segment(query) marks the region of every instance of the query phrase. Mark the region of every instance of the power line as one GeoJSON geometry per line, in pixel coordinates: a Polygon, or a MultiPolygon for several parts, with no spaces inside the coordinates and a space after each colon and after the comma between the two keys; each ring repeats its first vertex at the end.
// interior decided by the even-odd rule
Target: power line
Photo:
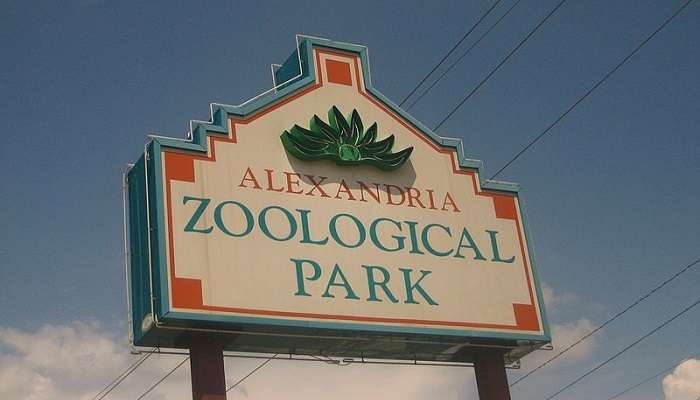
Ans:
{"type": "Polygon", "coordinates": [[[635,301],[611,317],[591,331],[583,336],[573,343],[545,361],[524,375],[520,377],[509,385],[512,387],[527,378],[535,372],[539,370],[563,355],[576,346],[583,342],[632,309],[674,280],[678,277],[692,268],[700,262],[700,257],[691,262],[677,272],[653,288],[635,301]]]}
{"type": "MultiPolygon", "coordinates": [[[[532,141],[519,152],[489,179],[493,179],[506,169],[526,151],[546,134],[574,108],[587,97],[615,72],[667,25],[694,0],[689,0],[680,7],[630,53],[570,107],[532,141]]],[[[678,272],[624,309],[584,336],[577,341],[555,355],[511,384],[513,386],[526,378],[536,371],[545,366],[602,329],[620,316],[636,306],[657,291],[688,270],[698,263],[700,259],[697,259],[685,267],[678,272]]]]}
{"type": "Polygon", "coordinates": [[[171,375],[187,361],[191,358],[188,356],[185,358],[173,368],[165,375],[157,381],[142,394],[137,398],[137,400],[141,400],[146,396],[156,387],[171,375]]]}
{"type": "Polygon", "coordinates": [[[260,364],[246,375],[240,379],[232,385],[226,389],[226,392],[228,392],[239,385],[241,383],[249,377],[255,373],[262,368],[273,359],[277,357],[278,354],[274,354],[274,355],[270,357],[266,360],[260,364]]]}
{"type": "Polygon", "coordinates": [[[686,358],[671,366],[645,379],[610,397],[605,400],[613,400],[618,398],[644,384],[675,368],[690,359],[700,356],[700,353],[696,353],[688,358],[686,358]]]}
{"type": "Polygon", "coordinates": [[[99,392],[91,400],[102,400],[142,364],[153,354],[156,349],[155,348],[145,354],[135,362],[128,367],[120,374],[113,380],[109,383],[99,392]]]}
{"type": "Polygon", "coordinates": [[[506,16],[519,4],[521,0],[516,0],[505,13],[500,16],[476,41],[449,66],[445,69],[437,79],[416,98],[406,108],[408,111],[429,92],[440,80],[458,64],[459,64],[464,57],[470,53],[472,49],[478,45],[506,16]]]}
{"type": "MultiPolygon", "coordinates": [[[[502,0],[496,0],[492,5],[460,39],[423,78],[401,102],[402,106],[416,91],[444,62],[464,41],[488,15],[502,0]]],[[[151,351],[129,367],[97,394],[92,400],[101,400],[115,388],[148,358],[154,353],[151,351]]],[[[458,62],[500,22],[512,9],[516,5],[512,5],[510,9],[478,39],[458,60],[458,62]]],[[[189,359],[189,356],[180,363],[139,397],[140,400],[145,396],[189,359]]],[[[261,368],[278,355],[276,354],[268,359],[232,386],[227,389],[227,392],[261,368]]],[[[449,70],[457,63],[454,63],[447,69],[449,70]]],[[[445,75],[444,73],[437,79],[439,80],[445,75]]],[[[427,91],[422,93],[420,97],[425,95],[427,91]]],[[[519,3],[521,0],[517,0],[515,4],[519,3]]],[[[428,89],[433,87],[435,83],[428,89]]]]}
{"type": "Polygon", "coordinates": [[[662,329],[676,319],[680,317],[695,307],[700,303],[700,298],[693,303],[671,317],[653,329],[607,359],[561,388],[544,400],[551,400],[560,394],[595,372],[620,356],[627,351],[662,329]]]}
{"type": "MultiPolygon", "coordinates": [[[[493,179],[509,166],[545,135],[571,111],[591,94],[690,4],[694,0],[688,0],[650,35],[551,124],[490,178],[493,179]]],[[[514,53],[518,51],[531,36],[564,4],[566,0],[561,0],[506,56],[494,69],[481,80],[478,85],[454,107],[432,130],[437,130],[489,79],[506,63],[514,53]]],[[[620,316],[679,275],[682,271],[659,286],[633,304],[604,323],[593,331],[511,384],[513,386],[589,337],[620,316]]],[[[404,104],[417,90],[462,43],[485,18],[502,0],[497,0],[479,19],[402,101],[400,105],[404,104]]],[[[129,367],[120,375],[97,394],[92,400],[102,400],[154,353],[151,351],[129,367]]],[[[572,386],[663,327],[696,305],[698,301],[660,326],[578,379],[563,388],[547,399],[548,400],[572,386]]],[[[474,47],[521,1],[518,0],[455,62],[426,90],[409,107],[413,106],[419,100],[474,47]]],[[[166,379],[188,360],[189,356],[184,359],[138,398],[140,400],[166,379]]],[[[227,392],[256,372],[278,355],[276,354],[266,360],[236,383],[227,389],[227,392]]],[[[686,268],[686,270],[697,263],[700,259],[686,268]]]]}
{"type": "Polygon", "coordinates": [[[553,122],[525,146],[510,160],[489,179],[493,179],[506,169],[531,147],[543,137],[555,126],[562,120],[576,107],[599,87],[623,65],[630,59],[657,34],[662,30],[694,0],[688,0],[680,7],[654,31],[639,44],[613,68],[607,73],[582,96],[580,97],[553,122]]]}
{"type": "Polygon", "coordinates": [[[460,109],[463,104],[470,98],[509,60],[530,38],[533,34],[537,32],[552,15],[564,4],[566,0],[562,0],[524,37],[494,68],[464,97],[463,97],[457,105],[433,128],[433,131],[437,131],[456,111],[460,109]]]}
{"type": "Polygon", "coordinates": [[[399,106],[402,106],[418,89],[443,63],[462,43],[486,17],[502,0],[497,0],[477,21],[460,39],[440,60],[423,78],[411,91],[399,104],[399,106]]]}

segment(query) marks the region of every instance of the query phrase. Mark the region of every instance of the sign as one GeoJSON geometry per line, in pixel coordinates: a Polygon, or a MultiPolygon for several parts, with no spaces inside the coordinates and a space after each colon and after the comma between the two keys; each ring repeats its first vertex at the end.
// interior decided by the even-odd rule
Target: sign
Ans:
{"type": "Polygon", "coordinates": [[[275,70],[276,88],[240,106],[212,105],[212,121],[193,123],[188,141],[154,136],[128,174],[131,306],[134,344],[144,346],[179,347],[181,337],[191,331],[203,330],[221,333],[231,350],[312,354],[322,351],[339,356],[461,361],[481,346],[501,346],[513,360],[550,340],[517,185],[481,180],[481,162],[465,158],[460,140],[439,137],[378,92],[371,84],[366,48],[318,39],[305,39],[287,62],[275,70]]]}

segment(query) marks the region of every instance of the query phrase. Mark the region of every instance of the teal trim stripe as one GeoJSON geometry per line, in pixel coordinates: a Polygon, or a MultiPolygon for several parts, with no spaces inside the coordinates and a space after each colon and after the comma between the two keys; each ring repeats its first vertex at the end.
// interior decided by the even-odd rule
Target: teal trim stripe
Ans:
{"type": "Polygon", "coordinates": [[[338,322],[332,322],[316,320],[285,319],[277,318],[236,316],[232,315],[221,315],[206,313],[195,313],[172,311],[163,318],[175,321],[206,321],[216,323],[266,325],[337,330],[350,331],[383,332],[403,334],[419,334],[479,338],[491,338],[509,340],[551,341],[549,336],[532,334],[488,331],[482,331],[463,329],[452,329],[417,327],[409,327],[393,325],[338,322]]]}
{"type": "Polygon", "coordinates": [[[532,276],[533,283],[535,287],[537,299],[541,317],[544,336],[548,342],[551,341],[551,334],[544,302],[544,298],[537,268],[535,262],[534,250],[531,242],[527,220],[522,199],[518,198],[519,213],[520,213],[522,225],[522,229],[524,232],[524,239],[528,252],[528,259],[532,276]]]}
{"type": "MultiPolygon", "coordinates": [[[[314,38],[306,38],[284,64],[277,70],[275,79],[281,84],[277,88],[239,106],[212,104],[210,121],[192,121],[188,140],[154,136],[147,148],[149,181],[150,212],[153,226],[165,227],[163,188],[164,182],[162,153],[163,147],[207,153],[208,149],[207,135],[228,135],[228,120],[231,116],[244,118],[254,114],[316,83],[312,47],[321,47],[358,54],[363,68],[364,86],[369,93],[439,146],[456,151],[460,167],[478,171],[482,189],[510,193],[518,193],[520,187],[515,183],[481,180],[483,162],[465,157],[462,140],[441,137],[410,115],[372,86],[369,70],[369,62],[366,48],[362,46],[314,38]],[[301,71],[298,64],[296,51],[300,53],[301,71]]],[[[157,285],[154,315],[160,320],[207,321],[231,324],[252,324],[288,326],[323,329],[390,332],[394,333],[443,335],[514,340],[550,341],[550,333],[546,318],[542,296],[530,243],[526,240],[534,283],[538,299],[544,335],[537,335],[502,332],[413,327],[387,325],[280,319],[177,312],[170,309],[168,278],[168,267],[166,261],[166,233],[164,229],[152,230],[152,254],[153,278],[157,285]]],[[[527,233],[525,216],[519,199],[523,230],[527,233]]]]}
{"type": "Polygon", "coordinates": [[[295,50],[301,53],[302,67],[301,75],[292,66],[297,54],[293,54],[277,72],[277,80],[300,75],[291,81],[281,84],[278,88],[239,106],[212,104],[210,121],[191,121],[190,141],[160,137],[153,137],[154,140],[167,147],[203,152],[207,152],[207,142],[206,137],[211,134],[216,135],[223,135],[228,134],[228,126],[227,121],[229,116],[244,117],[254,114],[312,84],[316,81],[315,71],[310,66],[314,65],[312,47],[319,47],[355,53],[359,56],[363,71],[364,84],[366,91],[382,102],[391,110],[413,125],[422,133],[440,146],[456,151],[459,164],[462,168],[475,169],[479,172],[481,188],[513,193],[519,192],[519,184],[497,181],[481,180],[483,161],[467,158],[464,153],[462,140],[455,138],[449,138],[441,137],[390,100],[372,85],[371,81],[367,48],[358,45],[315,38],[306,38],[299,45],[299,49],[295,50]]]}

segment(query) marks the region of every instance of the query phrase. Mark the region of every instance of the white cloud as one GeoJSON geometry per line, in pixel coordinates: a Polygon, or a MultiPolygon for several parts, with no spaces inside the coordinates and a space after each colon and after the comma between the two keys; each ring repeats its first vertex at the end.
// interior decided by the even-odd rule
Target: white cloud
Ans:
{"type": "MultiPolygon", "coordinates": [[[[552,325],[552,343],[554,348],[554,352],[557,353],[572,344],[579,339],[590,332],[595,328],[592,322],[586,318],[582,318],[576,321],[562,324],[556,324],[552,325]]],[[[584,359],[589,356],[597,345],[597,334],[580,343],[567,352],[565,358],[570,361],[578,361],[584,359]]]]}
{"type": "Polygon", "coordinates": [[[666,400],[697,400],[700,396],[700,360],[694,359],[690,359],[677,366],[672,373],[666,376],[663,380],[663,389],[666,400]]]}
{"type": "MultiPolygon", "coordinates": [[[[56,400],[88,400],[139,357],[128,353],[125,339],[111,335],[95,323],[79,322],[67,325],[46,325],[34,332],[0,327],[0,399],[56,400]]],[[[281,398],[287,399],[330,398],[338,399],[379,398],[408,400],[431,398],[450,399],[477,398],[472,369],[453,367],[366,365],[333,366],[321,363],[284,361],[273,361],[228,394],[229,399],[258,399],[281,398]]],[[[105,399],[112,400],[134,400],[149,386],[182,360],[181,356],[153,355],[105,399]]],[[[189,364],[185,363],[179,370],[147,396],[149,400],[190,399],[189,364]]],[[[256,360],[226,358],[227,382],[231,384],[246,374],[262,361],[256,360]]]]}
{"type": "Polygon", "coordinates": [[[575,294],[567,292],[560,293],[555,291],[551,286],[543,282],[541,286],[543,297],[545,303],[546,311],[550,313],[555,313],[561,310],[562,307],[570,306],[572,304],[578,299],[575,294]]]}
{"type": "MultiPolygon", "coordinates": [[[[576,321],[560,324],[555,324],[551,325],[552,339],[553,350],[547,351],[542,350],[536,351],[522,359],[523,372],[529,371],[566,348],[585,335],[594,329],[593,323],[586,318],[582,318],[576,321]]],[[[600,333],[598,333],[575,346],[566,353],[548,365],[547,368],[551,368],[552,366],[575,363],[587,359],[597,347],[600,333]]],[[[541,375],[546,376],[547,372],[543,370],[541,375]]]]}
{"type": "MultiPolygon", "coordinates": [[[[138,358],[130,354],[125,344],[105,332],[95,323],[76,322],[70,325],[46,325],[34,332],[30,332],[0,327],[0,398],[10,398],[39,400],[48,399],[90,399],[106,384],[138,358]]],[[[149,381],[154,381],[179,360],[173,358],[154,357],[128,379],[129,384],[120,386],[109,399],[122,399],[133,398],[146,388],[149,381]]]]}

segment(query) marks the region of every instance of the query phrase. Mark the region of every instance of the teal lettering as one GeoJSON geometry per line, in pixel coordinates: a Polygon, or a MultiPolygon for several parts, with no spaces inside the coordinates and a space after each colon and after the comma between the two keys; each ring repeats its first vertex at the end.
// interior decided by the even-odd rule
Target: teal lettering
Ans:
{"type": "Polygon", "coordinates": [[[299,212],[301,218],[302,234],[302,239],[299,243],[307,243],[312,244],[325,245],[328,241],[328,236],[320,240],[315,240],[311,238],[308,214],[310,213],[310,210],[300,209],[296,209],[297,212],[299,212]]]}
{"type": "Polygon", "coordinates": [[[194,232],[207,234],[212,232],[214,226],[210,226],[206,228],[196,228],[195,226],[203,214],[207,207],[211,201],[211,199],[203,198],[199,198],[188,196],[183,196],[183,204],[187,204],[191,200],[199,201],[200,202],[184,229],[185,232],[194,232]]]}
{"type": "Polygon", "coordinates": [[[474,259],[479,260],[487,260],[483,256],[475,242],[466,228],[463,229],[457,251],[454,256],[456,258],[465,258],[460,252],[462,248],[469,248],[473,250],[475,254],[474,259]],[[469,244],[464,244],[465,239],[469,244]]]}
{"type": "Polygon", "coordinates": [[[387,247],[381,243],[378,237],[377,230],[377,226],[382,222],[387,222],[393,224],[401,233],[401,224],[398,222],[388,218],[378,218],[371,223],[370,228],[370,237],[375,246],[383,251],[392,252],[398,251],[404,248],[405,238],[404,236],[392,235],[391,237],[396,241],[396,245],[391,248],[387,247]]]}
{"type": "Polygon", "coordinates": [[[312,296],[305,291],[305,287],[304,280],[313,281],[318,280],[321,275],[321,269],[319,264],[311,260],[299,259],[290,259],[290,261],[294,262],[296,271],[297,290],[294,294],[297,296],[312,296]],[[311,266],[313,271],[312,275],[308,277],[304,277],[303,264],[307,264],[311,266]]]}
{"type": "Polygon", "coordinates": [[[242,237],[250,233],[254,226],[254,218],[250,210],[244,205],[238,202],[234,201],[224,201],[217,206],[214,211],[214,219],[215,223],[220,230],[227,235],[234,237],[242,237]],[[244,214],[246,221],[246,226],[242,233],[235,233],[231,232],[225,224],[222,218],[222,211],[224,207],[229,204],[238,206],[244,214]]]}
{"type": "Polygon", "coordinates": [[[360,299],[355,293],[352,289],[341,269],[339,265],[336,263],[332,271],[327,285],[324,294],[320,297],[327,297],[334,298],[334,295],[330,294],[330,290],[331,286],[337,286],[341,287],[345,289],[346,293],[345,299],[353,299],[358,300],[360,299]],[[336,283],[336,277],[340,279],[341,283],[336,283]]]}
{"type": "Polygon", "coordinates": [[[411,249],[410,249],[409,253],[414,254],[426,254],[420,250],[418,244],[417,232],[416,230],[417,222],[411,221],[404,221],[405,224],[408,225],[409,229],[411,249]]]}
{"type": "Polygon", "coordinates": [[[369,294],[367,301],[374,301],[381,302],[382,300],[377,297],[376,287],[379,287],[383,290],[387,298],[393,303],[397,303],[398,301],[387,286],[389,279],[390,279],[389,272],[381,266],[372,266],[362,265],[362,267],[366,269],[369,294]],[[374,271],[377,270],[382,274],[382,280],[378,282],[375,278],[374,271]]]}
{"type": "Polygon", "coordinates": [[[422,232],[422,241],[423,245],[429,253],[439,257],[443,257],[448,256],[452,253],[453,249],[451,249],[448,251],[441,251],[435,250],[432,246],[429,241],[429,232],[432,228],[436,227],[440,228],[447,233],[448,236],[451,237],[451,232],[449,228],[439,224],[430,224],[426,225],[422,232]]]}
{"type": "Polygon", "coordinates": [[[344,247],[351,248],[355,248],[361,246],[364,242],[366,238],[366,232],[364,226],[361,221],[352,215],[348,214],[337,214],[331,219],[329,223],[329,227],[331,235],[336,242],[340,245],[344,247]],[[340,236],[337,230],[337,222],[340,217],[346,217],[353,221],[357,229],[358,233],[358,239],[357,243],[353,244],[349,244],[344,241],[340,236]]]}
{"type": "Polygon", "coordinates": [[[282,207],[278,206],[268,206],[261,211],[258,218],[258,221],[261,231],[269,238],[276,241],[286,241],[290,239],[296,235],[297,229],[297,225],[296,221],[293,216],[289,211],[282,207]],[[275,236],[271,231],[268,226],[267,221],[267,213],[272,210],[278,210],[282,212],[288,220],[289,224],[289,232],[287,236],[279,237],[275,236]]]}
{"type": "Polygon", "coordinates": [[[491,245],[492,247],[493,257],[491,261],[497,262],[510,263],[514,263],[515,256],[513,256],[508,259],[502,259],[499,253],[498,245],[497,241],[496,236],[498,232],[497,231],[485,230],[490,236],[491,245]]]}
{"type": "Polygon", "coordinates": [[[420,270],[421,276],[415,283],[411,284],[411,275],[412,269],[404,268],[398,268],[403,274],[406,291],[406,299],[405,303],[410,304],[420,304],[414,299],[413,291],[415,290],[426,300],[428,304],[433,305],[438,305],[426,291],[420,285],[422,280],[433,271],[420,270]]]}

